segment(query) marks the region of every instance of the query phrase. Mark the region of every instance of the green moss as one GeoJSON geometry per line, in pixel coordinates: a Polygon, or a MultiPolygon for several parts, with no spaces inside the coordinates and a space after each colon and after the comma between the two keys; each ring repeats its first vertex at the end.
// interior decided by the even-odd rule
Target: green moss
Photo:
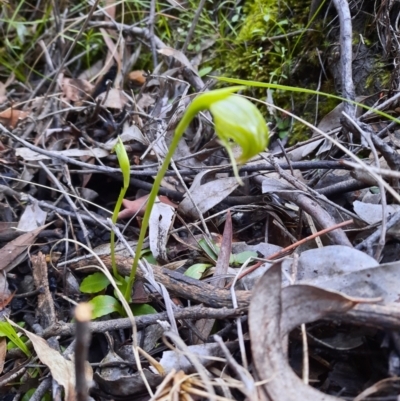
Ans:
{"type": "MultiPolygon", "coordinates": [[[[316,47],[321,51],[320,32],[307,33],[302,36],[285,36],[290,32],[302,30],[306,26],[309,10],[307,1],[299,0],[290,0],[284,3],[273,0],[247,0],[244,5],[242,12],[242,21],[235,39],[228,42],[221,41],[209,63],[216,70],[225,76],[316,89],[318,84],[320,60],[316,47]]],[[[308,121],[314,122],[315,110],[315,101],[308,95],[279,91],[275,91],[273,95],[275,104],[302,117],[309,115],[308,121]]],[[[309,133],[309,128],[301,128],[298,124],[291,128],[296,137],[309,133]]],[[[266,90],[261,88],[252,90],[252,95],[260,99],[266,99],[266,90]]],[[[275,122],[279,125],[283,117],[278,112],[275,122]]],[[[313,29],[318,29],[317,23],[313,29]]]]}
{"type": "MultiPolygon", "coordinates": [[[[329,93],[335,93],[336,89],[332,77],[321,74],[321,63],[330,62],[326,59],[331,52],[332,44],[328,39],[328,29],[323,19],[315,19],[311,30],[301,35],[286,36],[286,34],[307,28],[309,13],[309,0],[288,0],[284,2],[273,0],[246,0],[241,11],[240,23],[237,27],[237,37],[228,41],[221,38],[206,63],[222,75],[232,77],[320,90],[329,93]]],[[[293,113],[311,123],[315,123],[337,106],[337,100],[297,93],[275,91],[273,97],[276,105],[293,113]]],[[[382,63],[377,63],[375,70],[367,80],[367,85],[375,86],[379,75],[381,85],[388,86],[390,79],[390,73],[382,63]]],[[[306,139],[311,133],[309,128],[300,123],[293,123],[290,131],[291,143],[306,139]]],[[[252,96],[265,100],[266,94],[265,88],[252,89],[252,96]]],[[[274,122],[278,127],[282,124],[283,116],[278,112],[274,122]]],[[[355,31],[353,43],[356,47],[360,42],[360,35],[355,31]]],[[[364,42],[371,41],[368,35],[375,35],[370,31],[362,35],[364,42]]],[[[282,132],[287,131],[286,126],[282,132]]]]}

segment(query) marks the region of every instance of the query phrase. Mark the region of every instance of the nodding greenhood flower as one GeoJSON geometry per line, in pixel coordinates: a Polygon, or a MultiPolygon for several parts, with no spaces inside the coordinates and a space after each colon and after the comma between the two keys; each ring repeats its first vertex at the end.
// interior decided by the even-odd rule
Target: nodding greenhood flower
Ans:
{"type": "Polygon", "coordinates": [[[263,117],[255,105],[245,98],[231,93],[244,89],[243,85],[234,87],[211,91],[200,95],[193,101],[188,110],[191,114],[206,109],[210,110],[214,119],[216,134],[226,149],[233,165],[235,175],[238,179],[238,174],[235,160],[233,156],[231,140],[239,145],[243,151],[237,161],[239,164],[244,163],[267,147],[269,140],[268,128],[263,117]]]}
{"type": "Polygon", "coordinates": [[[242,153],[238,161],[240,164],[245,162],[266,148],[269,140],[268,129],[264,119],[255,105],[245,98],[236,95],[232,95],[225,99],[215,102],[210,106],[210,110],[214,118],[216,133],[223,144],[228,148],[230,139],[235,142],[242,148],[242,153]]]}
{"type": "Polygon", "coordinates": [[[243,163],[265,149],[268,144],[269,139],[267,126],[259,110],[248,100],[233,93],[246,88],[242,86],[236,86],[203,93],[196,97],[187,109],[177,127],[165,159],[156,177],[151,190],[143,219],[140,233],[136,248],[135,255],[128,283],[126,287],[125,298],[129,299],[146,233],[149,223],[150,214],[162,180],[167,170],[180,139],[196,114],[203,110],[210,110],[214,119],[216,132],[221,142],[225,147],[230,157],[235,175],[239,183],[242,183],[239,177],[236,162],[232,153],[231,141],[236,142],[242,149],[242,154],[238,159],[238,163],[243,163]]]}

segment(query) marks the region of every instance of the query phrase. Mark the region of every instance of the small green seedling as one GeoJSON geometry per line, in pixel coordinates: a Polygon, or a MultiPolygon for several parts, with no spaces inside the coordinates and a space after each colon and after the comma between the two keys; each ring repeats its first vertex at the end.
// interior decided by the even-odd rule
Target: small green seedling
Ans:
{"type": "Polygon", "coordinates": [[[20,349],[26,356],[30,357],[31,353],[26,345],[18,335],[13,326],[8,322],[0,322],[0,337],[6,337],[12,344],[20,349]]]}

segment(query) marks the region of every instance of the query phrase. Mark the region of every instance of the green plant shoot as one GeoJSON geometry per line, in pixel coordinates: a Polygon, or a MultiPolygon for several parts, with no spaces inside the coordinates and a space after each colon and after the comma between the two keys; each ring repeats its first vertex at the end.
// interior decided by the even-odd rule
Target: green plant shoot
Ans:
{"type": "Polygon", "coordinates": [[[26,356],[30,357],[31,353],[26,345],[21,339],[18,335],[14,328],[9,322],[0,322],[0,337],[6,337],[17,347],[23,352],[24,352],[26,356]]]}
{"type": "MultiPolygon", "coordinates": [[[[118,159],[119,165],[122,171],[123,177],[123,185],[120,192],[118,199],[113,212],[112,219],[113,224],[116,224],[118,214],[121,208],[122,202],[125,196],[127,190],[129,186],[130,176],[130,162],[125,148],[122,140],[118,136],[117,142],[113,149],[116,153],[118,159]]],[[[115,256],[115,234],[113,230],[111,230],[110,243],[113,274],[115,278],[121,278],[117,271],[115,256]]]]}
{"type": "Polygon", "coordinates": [[[187,109],[177,127],[167,154],[154,182],[148,201],[136,249],[135,255],[124,299],[129,300],[144,240],[149,223],[150,214],[158,192],[160,185],[179,142],[187,127],[199,111],[209,110],[213,116],[217,136],[227,151],[233,166],[235,175],[240,183],[236,162],[233,156],[231,141],[236,142],[242,149],[242,153],[238,160],[239,163],[243,163],[267,148],[269,139],[268,128],[259,110],[249,100],[233,94],[233,93],[245,88],[244,86],[236,86],[203,93],[196,97],[187,109]]]}

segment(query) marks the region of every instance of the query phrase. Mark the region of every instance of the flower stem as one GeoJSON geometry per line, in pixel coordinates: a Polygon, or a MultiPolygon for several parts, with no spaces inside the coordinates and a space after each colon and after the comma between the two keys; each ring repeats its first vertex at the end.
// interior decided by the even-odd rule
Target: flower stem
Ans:
{"type": "MultiPolygon", "coordinates": [[[[118,273],[116,266],[115,249],[115,234],[113,230],[111,230],[110,239],[111,262],[112,264],[113,276],[116,278],[121,278],[121,277],[118,273]]],[[[122,187],[116,204],[113,212],[112,219],[111,219],[113,224],[115,225],[117,220],[118,214],[121,208],[122,202],[126,193],[127,189],[128,188],[122,187]]]]}
{"type": "Polygon", "coordinates": [[[161,184],[161,182],[169,166],[171,160],[180,140],[191,121],[197,113],[198,110],[189,106],[182,119],[176,129],[171,144],[160,169],[156,177],[148,199],[139,237],[135,252],[135,256],[129,278],[128,284],[126,288],[125,297],[127,301],[130,299],[130,295],[133,285],[145,237],[149,223],[151,212],[161,184]]]}

